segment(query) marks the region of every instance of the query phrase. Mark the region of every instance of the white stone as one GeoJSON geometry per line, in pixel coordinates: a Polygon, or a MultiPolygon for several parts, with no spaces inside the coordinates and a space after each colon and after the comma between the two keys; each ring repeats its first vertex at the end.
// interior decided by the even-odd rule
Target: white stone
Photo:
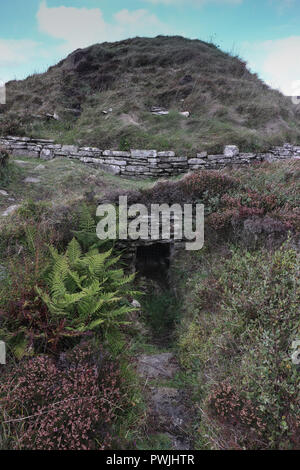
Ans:
{"type": "Polygon", "coordinates": [[[224,157],[229,158],[235,157],[235,156],[239,155],[239,148],[237,146],[233,145],[226,145],[224,149],[224,157]]]}
{"type": "Polygon", "coordinates": [[[15,212],[20,206],[21,205],[11,205],[13,206],[9,206],[2,214],[3,217],[7,217],[8,216],[15,212]]]}
{"type": "Polygon", "coordinates": [[[26,183],[31,183],[33,184],[40,183],[40,179],[38,178],[28,177],[23,181],[26,183]]]}
{"type": "Polygon", "coordinates": [[[173,151],[161,151],[163,152],[158,152],[157,155],[159,157],[175,157],[175,152],[173,151]]]}
{"type": "Polygon", "coordinates": [[[40,154],[40,159],[45,160],[50,160],[54,158],[54,153],[52,149],[43,149],[40,154]]]}
{"type": "Polygon", "coordinates": [[[164,162],[172,163],[187,162],[187,157],[180,157],[176,156],[174,157],[165,157],[164,162]]]}
{"type": "Polygon", "coordinates": [[[187,119],[190,115],[190,112],[186,111],[184,112],[180,112],[180,115],[184,116],[182,117],[187,117],[187,119]]]}
{"type": "Polygon", "coordinates": [[[109,165],[105,165],[105,164],[100,163],[96,165],[105,172],[109,173],[113,175],[119,175],[121,171],[120,168],[120,166],[109,165]]]}
{"type": "Polygon", "coordinates": [[[0,190],[0,195],[4,196],[8,196],[9,195],[7,191],[3,190],[0,190]]]}
{"type": "Polygon", "coordinates": [[[204,160],[199,158],[196,158],[188,160],[188,164],[191,165],[199,165],[204,164],[207,162],[204,160]]]}
{"type": "Polygon", "coordinates": [[[207,158],[208,154],[208,152],[204,151],[205,152],[201,152],[197,154],[197,158],[204,159],[202,158],[207,158]]]}
{"type": "Polygon", "coordinates": [[[62,148],[62,153],[68,153],[66,154],[75,153],[75,155],[78,151],[78,146],[70,145],[63,145],[62,148]]]}
{"type": "Polygon", "coordinates": [[[157,151],[155,150],[133,150],[132,148],[131,152],[131,156],[134,158],[139,158],[139,157],[143,158],[150,158],[157,157],[157,151]]]}
{"type": "Polygon", "coordinates": [[[134,299],[131,303],[132,306],[137,309],[141,309],[141,305],[138,301],[134,299]]]}
{"type": "Polygon", "coordinates": [[[25,161],[19,160],[14,160],[14,162],[17,166],[22,167],[24,167],[30,164],[30,163],[25,161]]]}
{"type": "Polygon", "coordinates": [[[0,363],[1,365],[5,365],[6,363],[6,347],[5,342],[1,341],[0,341],[0,363]]]}
{"type": "Polygon", "coordinates": [[[276,161],[276,157],[273,154],[269,153],[268,154],[264,154],[262,157],[264,161],[271,163],[275,161],[276,161]]]}
{"type": "Polygon", "coordinates": [[[124,160],[119,160],[111,158],[106,160],[105,159],[105,163],[111,165],[118,165],[123,166],[127,165],[127,162],[124,160]]]}
{"type": "Polygon", "coordinates": [[[121,157],[130,157],[131,155],[131,153],[130,152],[122,151],[104,150],[106,151],[103,151],[103,156],[121,157]]]}
{"type": "Polygon", "coordinates": [[[43,170],[46,168],[44,165],[41,164],[37,166],[34,170],[34,171],[38,171],[43,170]]]}

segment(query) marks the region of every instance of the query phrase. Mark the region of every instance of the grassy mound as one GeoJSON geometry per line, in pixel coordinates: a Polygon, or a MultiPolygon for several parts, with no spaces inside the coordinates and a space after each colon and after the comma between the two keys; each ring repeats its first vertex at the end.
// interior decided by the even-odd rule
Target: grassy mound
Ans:
{"type": "Polygon", "coordinates": [[[22,81],[12,81],[7,84],[7,101],[0,123],[0,134],[30,134],[34,136],[53,138],[66,143],[78,143],[125,150],[131,147],[169,149],[187,152],[198,150],[220,151],[225,143],[235,143],[245,150],[266,149],[272,144],[287,142],[300,142],[300,119],[299,108],[292,104],[290,99],[271,89],[254,74],[250,73],[245,62],[221,50],[213,44],[177,37],[159,36],[155,38],[136,38],[114,43],[97,44],[88,48],[77,50],[45,73],[33,75],[22,81]],[[165,107],[170,111],[169,115],[163,116],[152,115],[151,110],[153,106],[165,107]],[[59,121],[43,119],[35,116],[55,112],[61,117],[59,121]],[[189,111],[192,115],[188,118],[180,115],[180,111],[189,111]]]}

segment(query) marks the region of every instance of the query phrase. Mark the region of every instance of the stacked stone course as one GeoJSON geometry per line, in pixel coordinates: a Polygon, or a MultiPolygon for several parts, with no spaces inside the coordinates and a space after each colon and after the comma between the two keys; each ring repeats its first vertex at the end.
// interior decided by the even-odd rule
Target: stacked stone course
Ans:
{"type": "Polygon", "coordinates": [[[172,151],[140,150],[123,151],[109,150],[102,150],[92,147],[80,147],[73,145],[54,144],[53,140],[37,139],[26,137],[13,137],[9,136],[0,138],[0,145],[4,148],[14,157],[30,157],[45,160],[61,157],[75,159],[113,174],[128,177],[152,178],[173,176],[190,171],[201,169],[219,169],[231,165],[235,166],[248,165],[255,162],[272,161],[293,158],[300,158],[300,147],[287,144],[281,147],[272,147],[268,153],[240,153],[239,148],[233,145],[225,146],[223,154],[217,155],[209,155],[205,152],[198,153],[193,159],[186,156],[177,155],[172,151]]]}

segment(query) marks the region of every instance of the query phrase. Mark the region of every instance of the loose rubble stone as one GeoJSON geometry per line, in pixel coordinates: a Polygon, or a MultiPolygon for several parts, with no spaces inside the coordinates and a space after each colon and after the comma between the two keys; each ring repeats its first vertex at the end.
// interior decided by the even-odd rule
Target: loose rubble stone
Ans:
{"type": "Polygon", "coordinates": [[[27,177],[24,181],[26,183],[30,183],[35,184],[40,183],[40,179],[38,178],[31,177],[27,177]]]}
{"type": "Polygon", "coordinates": [[[178,370],[178,366],[175,361],[174,355],[171,353],[161,353],[163,354],[151,355],[143,355],[139,357],[138,362],[137,371],[140,376],[146,378],[172,378],[178,370]]]}
{"type": "Polygon", "coordinates": [[[235,156],[239,155],[239,148],[237,146],[233,145],[226,145],[224,149],[224,157],[229,158],[235,157],[235,156]]]}
{"type": "Polygon", "coordinates": [[[78,152],[78,147],[73,145],[63,145],[61,151],[62,149],[62,152],[67,154],[76,153],[78,152]]]}
{"type": "Polygon", "coordinates": [[[131,303],[131,304],[134,308],[141,309],[141,305],[137,300],[133,300],[131,303]]]}
{"type": "Polygon", "coordinates": [[[25,161],[19,160],[14,160],[14,162],[17,166],[21,167],[25,167],[31,163],[25,161]]]}
{"type": "Polygon", "coordinates": [[[183,112],[178,113],[184,117],[189,117],[190,116],[190,112],[186,111],[184,112],[183,112]]]}
{"type": "Polygon", "coordinates": [[[13,206],[9,206],[2,214],[3,217],[7,217],[8,216],[15,212],[20,206],[21,205],[11,205],[13,206]]]}
{"type": "Polygon", "coordinates": [[[44,170],[46,167],[43,165],[41,164],[37,166],[37,168],[36,166],[34,170],[37,171],[44,170]]]}
{"type": "Polygon", "coordinates": [[[45,148],[41,151],[40,155],[40,159],[45,160],[50,160],[54,158],[54,153],[52,149],[49,149],[45,148]]]}

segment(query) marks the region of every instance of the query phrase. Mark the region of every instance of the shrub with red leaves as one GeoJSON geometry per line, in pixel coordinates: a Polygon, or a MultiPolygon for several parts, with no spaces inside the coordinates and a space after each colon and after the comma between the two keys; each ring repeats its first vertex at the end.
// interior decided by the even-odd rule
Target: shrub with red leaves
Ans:
{"type": "Polygon", "coordinates": [[[223,382],[214,387],[215,388],[209,397],[209,405],[211,409],[219,419],[221,421],[236,426],[238,425],[247,427],[246,429],[252,428],[256,432],[258,436],[262,436],[266,427],[266,425],[260,415],[258,408],[253,405],[250,400],[246,400],[237,393],[230,384],[223,382]]]}
{"type": "Polygon", "coordinates": [[[113,364],[99,365],[92,357],[92,353],[90,348],[77,347],[71,355],[65,354],[63,360],[56,362],[48,356],[39,356],[24,362],[6,376],[0,387],[0,395],[3,408],[11,426],[17,426],[22,423],[22,429],[18,431],[19,439],[15,443],[14,447],[18,449],[51,450],[86,450],[108,448],[111,440],[109,429],[110,424],[115,417],[115,412],[119,405],[120,399],[120,372],[113,364]]]}
{"type": "Polygon", "coordinates": [[[191,195],[195,198],[201,198],[204,193],[208,192],[210,197],[218,195],[220,196],[226,193],[230,190],[238,188],[240,186],[240,182],[235,178],[221,173],[217,171],[212,170],[210,171],[201,171],[190,174],[186,177],[180,182],[184,190],[187,194],[191,195]]]}

